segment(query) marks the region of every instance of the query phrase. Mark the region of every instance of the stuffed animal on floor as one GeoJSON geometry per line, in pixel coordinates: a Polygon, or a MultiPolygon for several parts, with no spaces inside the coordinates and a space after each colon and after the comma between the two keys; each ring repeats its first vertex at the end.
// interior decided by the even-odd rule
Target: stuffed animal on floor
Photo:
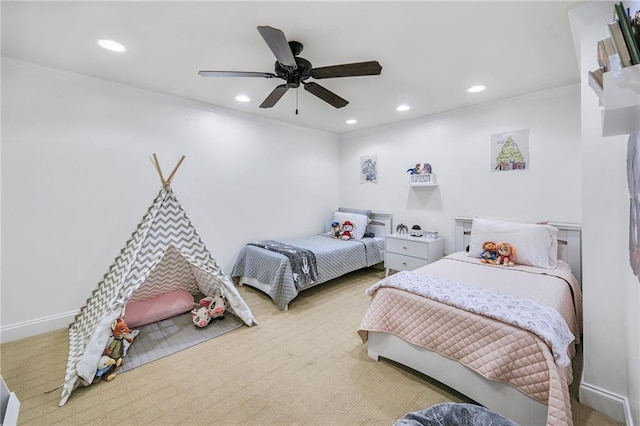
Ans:
{"type": "Polygon", "coordinates": [[[515,247],[510,244],[505,242],[501,242],[496,245],[497,256],[496,261],[496,265],[510,266],[514,266],[513,258],[515,255],[515,247]]]}
{"type": "Polygon", "coordinates": [[[214,289],[213,294],[200,300],[200,306],[195,308],[191,311],[193,324],[201,328],[206,327],[212,319],[223,317],[227,307],[228,302],[220,289],[214,289]]]}
{"type": "Polygon", "coordinates": [[[195,326],[202,328],[206,327],[210,323],[211,319],[210,313],[207,307],[203,306],[194,308],[191,312],[192,316],[192,320],[195,326]]]}
{"type": "Polygon", "coordinates": [[[96,383],[104,378],[106,381],[110,381],[114,379],[116,375],[115,371],[116,367],[116,360],[108,356],[102,355],[100,359],[95,376],[93,383],[96,383]]]}
{"type": "MultiPolygon", "coordinates": [[[[112,323],[111,328],[112,332],[107,345],[103,352],[103,356],[107,356],[113,360],[107,379],[108,382],[115,378],[115,371],[122,365],[123,359],[130,345],[139,332],[139,330],[132,331],[121,317],[119,318],[112,323]]],[[[106,368],[104,367],[102,358],[101,358],[98,370],[106,368]]]]}
{"type": "Polygon", "coordinates": [[[497,251],[496,242],[488,241],[483,243],[482,247],[483,251],[481,255],[481,263],[496,264],[497,256],[498,256],[497,251]]]}
{"type": "Polygon", "coordinates": [[[353,223],[349,221],[345,221],[342,225],[342,230],[340,235],[340,239],[345,240],[349,240],[353,238],[351,231],[352,232],[354,228],[354,227],[353,223]]]}

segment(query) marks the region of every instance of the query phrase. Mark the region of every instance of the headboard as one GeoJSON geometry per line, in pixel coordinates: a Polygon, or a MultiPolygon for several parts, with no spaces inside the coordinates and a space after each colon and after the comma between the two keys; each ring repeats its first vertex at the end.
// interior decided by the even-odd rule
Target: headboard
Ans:
{"type": "Polygon", "coordinates": [[[367,227],[367,232],[373,232],[376,237],[383,237],[387,235],[392,233],[392,214],[387,212],[372,211],[370,217],[371,221],[367,227]]]}
{"type": "MultiPolygon", "coordinates": [[[[569,264],[575,277],[581,282],[581,226],[577,224],[573,224],[550,222],[548,224],[559,229],[558,238],[558,257],[569,264]]],[[[455,217],[455,251],[465,251],[470,242],[470,235],[473,221],[471,217],[455,217]]]]}

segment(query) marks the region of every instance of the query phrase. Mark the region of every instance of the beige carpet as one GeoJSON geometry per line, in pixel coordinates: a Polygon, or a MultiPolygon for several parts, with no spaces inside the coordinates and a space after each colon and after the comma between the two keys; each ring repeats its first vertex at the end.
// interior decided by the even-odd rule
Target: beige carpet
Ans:
{"type": "MultiPolygon", "coordinates": [[[[363,425],[389,425],[409,411],[419,410],[444,401],[464,402],[463,397],[423,376],[387,361],[375,362],[367,357],[367,352],[356,332],[369,300],[363,290],[384,276],[380,270],[365,269],[305,291],[292,302],[288,312],[278,311],[268,297],[254,289],[244,287],[239,290],[261,325],[254,328],[243,327],[219,337],[119,375],[114,381],[78,389],[63,408],[58,407],[60,390],[44,393],[62,384],[64,376],[68,346],[66,329],[0,346],[0,373],[21,401],[20,425],[363,425]]],[[[618,424],[574,401],[573,416],[575,425],[614,425],[618,424]]]]}

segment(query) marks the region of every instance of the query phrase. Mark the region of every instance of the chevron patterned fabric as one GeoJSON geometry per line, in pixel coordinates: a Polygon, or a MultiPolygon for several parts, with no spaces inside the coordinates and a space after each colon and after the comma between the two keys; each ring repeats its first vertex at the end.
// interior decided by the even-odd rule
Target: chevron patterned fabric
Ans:
{"type": "MultiPolygon", "coordinates": [[[[116,312],[122,315],[128,301],[143,299],[181,287],[192,292],[199,291],[209,296],[215,288],[220,288],[229,302],[229,310],[250,326],[256,323],[250,309],[208,250],[170,188],[163,187],[121,252],[75,318],[69,329],[69,353],[61,399],[59,405],[63,406],[79,383],[77,365],[82,358],[99,322],[108,314],[116,312]]],[[[97,367],[99,355],[94,361],[97,367]]]]}

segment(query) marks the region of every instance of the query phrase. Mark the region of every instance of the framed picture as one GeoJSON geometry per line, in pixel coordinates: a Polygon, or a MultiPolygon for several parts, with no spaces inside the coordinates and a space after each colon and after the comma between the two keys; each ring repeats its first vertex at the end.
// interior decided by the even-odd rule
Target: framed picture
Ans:
{"type": "Polygon", "coordinates": [[[377,155],[369,155],[367,156],[362,156],[360,159],[360,183],[367,183],[365,182],[373,183],[377,183],[378,181],[377,159],[377,155]]]}
{"type": "Polygon", "coordinates": [[[493,134],[491,137],[491,165],[492,171],[497,172],[519,170],[526,170],[529,166],[529,129],[493,134]]]}

